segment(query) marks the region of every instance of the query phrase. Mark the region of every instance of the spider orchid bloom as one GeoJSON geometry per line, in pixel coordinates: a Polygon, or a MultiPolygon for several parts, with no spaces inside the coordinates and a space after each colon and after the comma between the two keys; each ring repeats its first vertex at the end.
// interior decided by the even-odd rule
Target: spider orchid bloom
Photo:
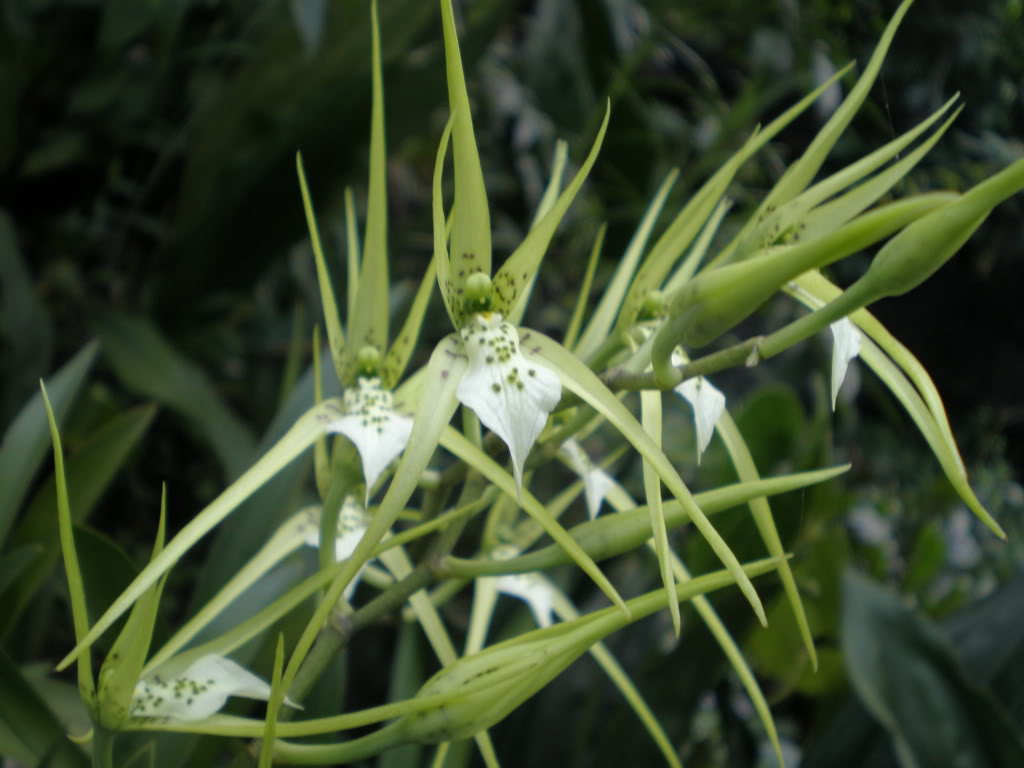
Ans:
{"type": "Polygon", "coordinates": [[[829,325],[833,335],[833,345],[831,375],[831,400],[833,412],[835,409],[839,392],[846,375],[850,362],[859,355],[862,336],[853,323],[847,316],[829,325]]]}
{"type": "Polygon", "coordinates": [[[387,245],[387,207],[383,93],[379,28],[376,3],[371,4],[372,37],[372,98],[369,182],[364,246],[360,265],[359,240],[351,191],[346,189],[347,269],[347,321],[344,330],[327,265],[324,259],[313,207],[300,156],[296,164],[317,271],[331,356],[340,382],[345,387],[343,416],[327,425],[327,431],[344,435],[355,445],[361,460],[367,496],[382,472],[407,446],[413,421],[395,406],[393,392],[407,366],[420,331],[434,281],[433,265],[426,270],[403,326],[389,346],[389,287],[387,245]]]}
{"type": "Polygon", "coordinates": [[[442,12],[450,103],[452,115],[441,141],[434,178],[434,247],[437,276],[446,308],[458,334],[459,347],[469,363],[456,389],[457,400],[473,411],[484,425],[501,437],[510,450],[517,487],[521,488],[523,466],[529,451],[561,397],[560,377],[548,367],[524,356],[520,349],[521,334],[516,327],[524,312],[527,297],[546,247],[596,159],[608,121],[607,113],[590,154],[572,181],[537,220],[520,246],[513,252],[491,280],[491,238],[487,196],[476,145],[451,5],[442,1],[442,12]],[[449,257],[440,181],[450,136],[452,141],[455,177],[454,204],[449,257]]]}
{"type": "Polygon", "coordinates": [[[520,352],[518,332],[499,313],[475,313],[459,332],[468,358],[468,368],[457,386],[456,395],[461,403],[474,411],[484,425],[502,438],[510,450],[517,487],[522,485],[522,469],[530,449],[546,424],[548,415],[560,401],[561,385],[556,374],[543,365],[526,359],[520,352]]]}
{"type": "Polygon", "coordinates": [[[564,442],[558,451],[571,469],[578,474],[584,484],[584,493],[589,519],[594,520],[599,513],[603,502],[609,491],[615,485],[615,481],[609,474],[599,467],[595,466],[581,446],[573,438],[564,442]]]}
{"type": "Polygon", "coordinates": [[[408,442],[412,427],[412,418],[399,413],[394,406],[392,392],[384,388],[379,377],[359,377],[356,387],[347,389],[344,394],[344,415],[326,426],[326,431],[343,434],[355,445],[361,458],[367,491],[367,495],[383,471],[404,449],[408,442]]]}
{"type": "MultiPolygon", "coordinates": [[[[190,722],[203,720],[219,711],[230,696],[235,696],[264,701],[269,700],[271,691],[267,683],[235,662],[225,657],[208,654],[191,663],[179,674],[168,677],[156,672],[140,680],[136,685],[131,704],[131,715],[135,717],[164,718],[190,722]]],[[[286,699],[287,705],[301,709],[298,705],[286,699]]]]}

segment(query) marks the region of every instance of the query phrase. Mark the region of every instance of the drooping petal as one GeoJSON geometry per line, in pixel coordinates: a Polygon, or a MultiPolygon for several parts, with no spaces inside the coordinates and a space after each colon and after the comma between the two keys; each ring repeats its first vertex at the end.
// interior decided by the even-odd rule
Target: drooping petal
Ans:
{"type": "MultiPolygon", "coordinates": [[[[370,517],[355,497],[349,496],[345,500],[338,516],[335,543],[335,561],[339,562],[351,556],[370,523],[370,517]]],[[[304,544],[311,547],[320,547],[320,516],[317,509],[306,514],[307,518],[302,528],[304,544]]],[[[363,565],[347,586],[344,592],[346,600],[350,599],[365,570],[366,564],[363,565]]]]}
{"type": "MultiPolygon", "coordinates": [[[[552,623],[554,592],[552,587],[545,576],[538,572],[511,574],[494,577],[494,584],[498,591],[518,598],[526,602],[540,627],[549,627],[552,623]]],[[[510,546],[500,546],[491,552],[492,558],[502,560],[510,559],[519,555],[519,550],[510,546]]]]}
{"type": "Polygon", "coordinates": [[[260,700],[269,700],[270,686],[264,681],[228,658],[210,654],[201,657],[191,664],[179,675],[165,679],[157,672],[137,682],[132,701],[131,715],[138,717],[163,717],[186,721],[203,720],[221,709],[230,695],[260,700]]]}
{"type": "Polygon", "coordinates": [[[602,469],[593,464],[582,447],[575,440],[569,439],[564,442],[560,449],[570,467],[580,476],[584,483],[584,491],[589,517],[592,521],[598,515],[603,501],[608,492],[614,485],[614,480],[602,469]]]}
{"type": "Polygon", "coordinates": [[[832,409],[835,410],[838,394],[847,371],[849,363],[859,354],[862,336],[849,318],[846,317],[830,325],[834,340],[832,360],[831,389],[832,409]]]}
{"type": "Polygon", "coordinates": [[[357,387],[348,389],[344,394],[344,415],[326,426],[328,431],[343,434],[354,443],[361,457],[366,485],[368,492],[387,465],[403,451],[409,439],[413,423],[412,419],[399,413],[394,409],[392,393],[383,388],[379,378],[359,377],[357,387]]]}
{"type": "Polygon", "coordinates": [[[698,447],[698,464],[702,454],[707,447],[715,430],[715,426],[724,409],[726,399],[722,392],[715,387],[704,377],[694,377],[683,382],[675,388],[676,392],[689,402],[693,408],[698,447]]]}
{"type": "Polygon", "coordinates": [[[498,435],[507,444],[512,458],[517,485],[521,487],[523,466],[530,449],[545,425],[548,415],[558,403],[561,396],[561,386],[558,376],[547,367],[526,359],[520,354],[518,332],[497,313],[479,313],[474,315],[460,332],[468,359],[468,368],[458,385],[456,394],[459,401],[474,411],[484,425],[498,435]]]}
{"type": "MultiPolygon", "coordinates": [[[[693,407],[698,453],[698,464],[714,433],[715,427],[724,410],[726,399],[723,393],[715,387],[704,377],[696,377],[683,381],[674,390],[685,399],[693,407]]],[[[680,347],[672,353],[671,360],[673,366],[679,366],[689,361],[680,347]]]]}

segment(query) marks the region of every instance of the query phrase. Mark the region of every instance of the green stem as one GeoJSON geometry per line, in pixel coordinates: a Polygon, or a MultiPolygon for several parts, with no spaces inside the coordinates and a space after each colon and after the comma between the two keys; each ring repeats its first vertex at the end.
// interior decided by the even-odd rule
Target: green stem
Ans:
{"type": "Polygon", "coordinates": [[[116,732],[107,729],[97,724],[94,727],[94,734],[92,746],[92,762],[93,768],[114,768],[113,756],[114,752],[114,743],[116,736],[116,732]]]}
{"type": "Polygon", "coordinates": [[[376,755],[386,750],[407,742],[403,732],[405,724],[401,721],[396,721],[365,736],[338,744],[296,744],[278,740],[274,748],[274,762],[281,764],[308,764],[319,765],[347,763],[376,755]]]}

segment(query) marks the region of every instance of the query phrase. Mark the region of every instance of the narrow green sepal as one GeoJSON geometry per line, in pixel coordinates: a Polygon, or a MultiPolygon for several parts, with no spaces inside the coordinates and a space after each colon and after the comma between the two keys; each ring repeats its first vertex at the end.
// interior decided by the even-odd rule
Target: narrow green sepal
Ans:
{"type": "MultiPolygon", "coordinates": [[[[64,467],[63,449],[55,416],[44,383],[40,380],[41,392],[48,421],[54,456],[54,473],[56,484],[58,521],[62,554],[68,585],[76,643],[80,644],[90,631],[86,596],[75,543],[67,482],[64,467]]],[[[90,653],[80,654],[77,667],[78,687],[83,701],[89,709],[95,706],[95,685],[92,672],[90,653]]]]}
{"type": "Polygon", "coordinates": [[[491,274],[491,239],[489,211],[485,184],[474,133],[471,111],[463,69],[451,0],[441,0],[441,6],[448,90],[453,124],[452,133],[455,178],[454,219],[451,236],[451,267],[455,294],[461,297],[467,277],[477,272],[491,274]]]}
{"type": "MultiPolygon", "coordinates": [[[[121,632],[115,641],[100,670],[97,700],[99,725],[117,731],[131,715],[132,699],[136,684],[142,675],[156,622],[161,595],[167,578],[167,573],[147,591],[135,604],[121,632]]],[[[162,551],[165,543],[167,495],[166,484],[162,487],[160,516],[150,562],[162,551]]]]}
{"type": "MultiPolygon", "coordinates": [[[[494,276],[495,309],[506,317],[522,316],[522,307],[528,295],[527,289],[538,269],[550,242],[569,207],[582,186],[599,154],[609,122],[611,105],[609,101],[606,105],[605,115],[590,151],[580,169],[566,188],[559,196],[551,208],[531,230],[494,276]]],[[[460,212],[456,206],[456,216],[460,212]]]]}
{"type": "Polygon", "coordinates": [[[364,347],[374,347],[382,356],[387,348],[389,333],[389,289],[387,227],[386,158],[380,33],[376,0],[371,3],[372,49],[372,98],[368,197],[362,259],[354,310],[348,330],[349,343],[343,362],[343,384],[350,385],[359,373],[359,356],[364,347]]]}
{"type": "Polygon", "coordinates": [[[337,375],[341,381],[345,346],[345,337],[337,304],[329,270],[323,252],[316,217],[306,179],[301,153],[296,153],[296,166],[308,229],[310,234],[312,248],[314,256],[330,351],[337,375]]]}

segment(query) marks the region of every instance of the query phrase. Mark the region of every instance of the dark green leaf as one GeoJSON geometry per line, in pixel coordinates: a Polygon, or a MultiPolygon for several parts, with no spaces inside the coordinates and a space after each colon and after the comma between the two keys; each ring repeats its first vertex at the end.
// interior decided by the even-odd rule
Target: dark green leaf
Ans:
{"type": "Polygon", "coordinates": [[[892,736],[897,754],[904,766],[949,766],[959,768],[1012,768],[1024,765],[1024,737],[988,688],[970,678],[957,659],[946,637],[930,621],[906,608],[898,597],[851,570],[844,578],[844,601],[841,638],[850,678],[863,703],[892,736]]]}
{"type": "Polygon", "coordinates": [[[255,441],[248,428],[231,412],[203,371],[179,352],[146,320],[124,314],[111,312],[100,315],[96,322],[97,332],[103,343],[105,354],[119,377],[128,388],[145,397],[155,399],[183,416],[192,430],[209,445],[218,458],[228,477],[237,477],[246,469],[254,454],[255,441]]]}
{"type": "MultiPolygon", "coordinates": [[[[87,520],[93,508],[149,425],[156,411],[154,406],[145,406],[129,410],[113,418],[94,433],[67,462],[66,471],[73,519],[77,524],[87,520]]],[[[13,592],[0,603],[0,637],[17,624],[18,617],[57,562],[60,555],[60,545],[55,524],[56,499],[53,477],[37,493],[12,538],[13,546],[34,547],[40,554],[13,592]]]]}
{"type": "MultiPolygon", "coordinates": [[[[41,395],[37,392],[21,409],[4,434],[2,450],[0,450],[0,545],[4,542],[23,499],[42,461],[50,447],[50,433],[41,395]]],[[[46,381],[47,390],[58,424],[63,420],[95,358],[97,347],[94,342],[83,348],[46,381]]]]}
{"type": "Polygon", "coordinates": [[[47,755],[53,768],[87,768],[90,763],[81,750],[68,740],[63,726],[4,652],[0,650],[0,740],[0,754],[12,756],[30,765],[36,764],[47,755]],[[13,734],[17,742],[10,740],[13,734]]]}

